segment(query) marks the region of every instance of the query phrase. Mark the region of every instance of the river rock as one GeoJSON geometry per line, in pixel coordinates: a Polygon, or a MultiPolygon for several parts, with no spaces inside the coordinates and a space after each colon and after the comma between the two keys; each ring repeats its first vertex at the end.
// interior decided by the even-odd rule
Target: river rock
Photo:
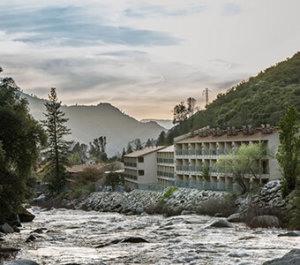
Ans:
{"type": "Polygon", "coordinates": [[[213,223],[208,226],[208,227],[219,228],[233,228],[234,226],[229,222],[225,219],[220,219],[213,222],[213,223]]]}
{"type": "Polygon", "coordinates": [[[2,258],[7,258],[14,255],[21,250],[16,248],[0,247],[0,262],[2,258]]]}
{"type": "Polygon", "coordinates": [[[46,228],[39,228],[34,230],[30,233],[36,233],[41,234],[48,229],[46,228]]]}
{"type": "Polygon", "coordinates": [[[120,243],[148,243],[150,242],[145,239],[140,237],[126,237],[128,238],[120,239],[116,239],[109,242],[103,243],[95,247],[97,248],[101,248],[112,245],[120,243]]]}
{"type": "Polygon", "coordinates": [[[269,261],[263,263],[263,265],[299,265],[300,263],[300,249],[293,249],[281,258],[276,259],[269,261]]]}
{"type": "Polygon", "coordinates": [[[18,214],[21,222],[31,222],[35,217],[34,215],[24,208],[23,207],[19,210],[18,214]]]}
{"type": "Polygon", "coordinates": [[[7,265],[40,265],[34,261],[26,259],[20,259],[22,260],[18,260],[12,261],[11,262],[4,264],[7,265]]]}
{"type": "Polygon", "coordinates": [[[254,228],[257,227],[261,227],[265,228],[272,227],[280,227],[280,222],[278,218],[278,217],[270,215],[260,215],[262,216],[257,216],[253,218],[252,219],[250,223],[250,227],[254,228]]]}
{"type": "Polygon", "coordinates": [[[26,240],[25,242],[28,243],[36,240],[36,235],[35,237],[32,233],[26,240]]]}
{"type": "Polygon", "coordinates": [[[290,231],[290,232],[279,234],[278,237],[286,236],[287,237],[293,237],[300,236],[300,231],[290,231]]]}
{"type": "Polygon", "coordinates": [[[232,222],[242,222],[242,217],[240,213],[235,213],[231,215],[227,218],[227,221],[232,222]]]}
{"type": "Polygon", "coordinates": [[[128,237],[121,241],[121,243],[148,243],[150,242],[145,239],[140,237],[128,237]]]}
{"type": "Polygon", "coordinates": [[[0,225],[0,232],[7,234],[10,233],[14,233],[14,231],[13,226],[12,228],[9,224],[5,223],[2,225],[0,225]]]}

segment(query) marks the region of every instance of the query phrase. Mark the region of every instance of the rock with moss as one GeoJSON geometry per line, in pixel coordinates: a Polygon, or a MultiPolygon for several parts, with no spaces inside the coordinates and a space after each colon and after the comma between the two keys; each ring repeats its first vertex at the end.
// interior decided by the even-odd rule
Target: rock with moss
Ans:
{"type": "Polygon", "coordinates": [[[20,207],[17,213],[18,213],[20,221],[23,222],[30,222],[36,217],[26,209],[24,207],[20,207]]]}

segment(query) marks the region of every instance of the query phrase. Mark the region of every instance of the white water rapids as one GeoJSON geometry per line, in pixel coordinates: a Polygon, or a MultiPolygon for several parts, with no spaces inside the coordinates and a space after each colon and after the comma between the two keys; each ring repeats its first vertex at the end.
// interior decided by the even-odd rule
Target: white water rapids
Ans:
{"type": "Polygon", "coordinates": [[[10,246],[16,246],[22,249],[16,257],[34,260],[41,264],[66,264],[70,263],[83,264],[190,264],[228,265],[230,264],[247,265],[261,264],[265,261],[282,256],[294,248],[300,247],[300,237],[278,237],[278,234],[286,232],[280,229],[249,229],[243,224],[234,224],[235,228],[206,228],[215,218],[204,216],[190,215],[165,218],[159,215],[129,216],[114,213],[88,212],[77,210],[53,209],[48,211],[37,208],[30,209],[37,216],[32,223],[24,224],[21,233],[9,235],[5,238],[10,246]],[[109,245],[102,248],[95,248],[103,243],[108,243],[115,239],[122,239],[130,236],[141,237],[145,239],[150,243],[121,243],[109,245]],[[46,228],[41,234],[34,234],[37,238],[34,242],[24,243],[32,231],[38,228],[46,228]]]}

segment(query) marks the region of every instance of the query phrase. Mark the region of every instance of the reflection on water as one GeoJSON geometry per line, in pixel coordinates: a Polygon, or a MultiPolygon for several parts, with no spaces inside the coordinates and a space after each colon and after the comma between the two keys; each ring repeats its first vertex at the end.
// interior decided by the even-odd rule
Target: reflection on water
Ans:
{"type": "Polygon", "coordinates": [[[87,212],[75,210],[55,209],[48,211],[41,211],[37,208],[32,209],[37,218],[31,223],[25,224],[21,234],[10,235],[9,241],[23,249],[16,258],[26,258],[38,261],[41,264],[64,264],[68,263],[89,264],[214,264],[235,264],[246,265],[261,264],[267,260],[282,256],[293,248],[299,247],[300,243],[298,237],[276,237],[283,230],[273,229],[261,229],[253,230],[249,229],[242,224],[235,224],[235,229],[217,228],[205,228],[213,219],[209,217],[193,215],[165,218],[161,216],[128,216],[112,213],[87,212]],[[101,244],[124,238],[129,236],[137,236],[146,239],[150,243],[139,243],[135,244],[125,243],[112,244],[102,248],[95,248],[101,244]],[[36,241],[28,243],[24,243],[31,231],[38,228],[47,228],[40,234],[35,233],[36,241]]]}

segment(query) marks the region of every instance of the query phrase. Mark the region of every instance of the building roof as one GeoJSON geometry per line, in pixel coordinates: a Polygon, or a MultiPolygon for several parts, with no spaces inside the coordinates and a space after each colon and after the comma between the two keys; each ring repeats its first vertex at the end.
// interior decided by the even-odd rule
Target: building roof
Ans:
{"type": "Polygon", "coordinates": [[[142,156],[155,152],[164,148],[164,146],[154,146],[152,147],[147,147],[143,149],[135,151],[124,156],[125,157],[138,157],[142,156]]]}
{"type": "Polygon", "coordinates": [[[174,145],[173,145],[166,147],[158,151],[159,152],[174,152],[174,145]]]}
{"type": "Polygon", "coordinates": [[[243,131],[239,130],[237,134],[238,135],[232,135],[224,134],[219,136],[215,136],[212,134],[207,135],[209,136],[201,136],[198,134],[178,141],[175,143],[189,143],[210,142],[217,142],[244,141],[250,141],[261,140],[267,138],[271,135],[275,133],[278,133],[278,128],[273,128],[272,132],[266,133],[261,129],[255,129],[255,132],[252,134],[244,134],[243,131]]]}

